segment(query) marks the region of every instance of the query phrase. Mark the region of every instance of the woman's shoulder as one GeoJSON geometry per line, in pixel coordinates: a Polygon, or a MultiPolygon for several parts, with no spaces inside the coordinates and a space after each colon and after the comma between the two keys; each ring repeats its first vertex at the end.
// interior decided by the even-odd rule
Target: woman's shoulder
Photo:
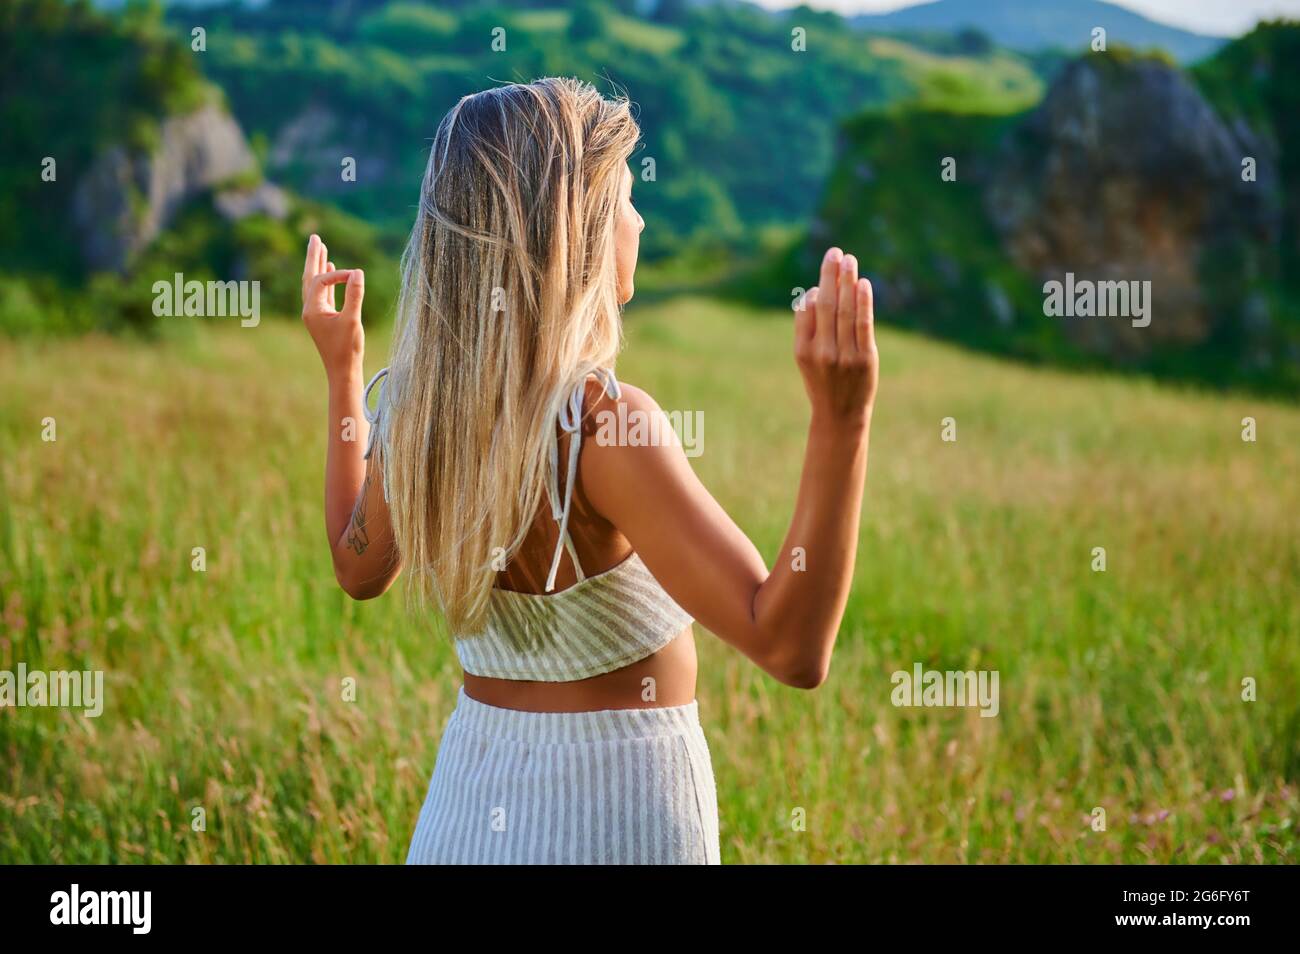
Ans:
{"type": "Polygon", "coordinates": [[[640,410],[657,410],[658,407],[650,393],[642,388],[615,377],[612,372],[590,374],[586,381],[586,399],[584,405],[589,415],[600,410],[615,410],[620,404],[640,410]]]}
{"type": "Polygon", "coordinates": [[[682,446],[670,419],[649,391],[632,384],[620,381],[614,392],[595,383],[588,388],[583,420],[583,472],[595,476],[599,473],[620,475],[628,468],[656,467],[662,461],[683,455],[682,446]]]}
{"type": "MultiPolygon", "coordinates": [[[[620,380],[612,388],[596,376],[587,379],[583,415],[583,440],[593,437],[600,442],[599,446],[608,446],[612,437],[618,433],[621,427],[625,433],[630,428],[642,428],[663,415],[662,409],[651,394],[643,388],[620,380]]],[[[630,431],[634,436],[638,431],[630,431]]]]}
{"type": "Polygon", "coordinates": [[[595,511],[603,516],[617,512],[625,505],[654,509],[671,504],[676,490],[691,480],[691,469],[681,442],[668,416],[648,391],[633,384],[620,382],[615,396],[597,384],[589,391],[586,405],[578,487],[595,511]]]}

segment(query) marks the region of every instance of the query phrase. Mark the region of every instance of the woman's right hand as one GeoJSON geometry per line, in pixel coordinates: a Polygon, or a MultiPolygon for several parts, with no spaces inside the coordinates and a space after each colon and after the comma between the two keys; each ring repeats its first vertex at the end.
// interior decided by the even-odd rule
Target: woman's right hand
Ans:
{"type": "MultiPolygon", "coordinates": [[[[878,373],[870,282],[857,276],[857,260],[832,247],[823,261],[820,286],[802,296],[796,309],[795,354],[813,409],[791,524],[770,571],[758,550],[699,481],[678,441],[638,447],[596,440],[585,445],[580,465],[582,491],[597,512],[623,534],[654,577],[689,615],[787,685],[813,689],[824,682],[853,581],[867,467],[870,424],[878,373]]],[[[650,396],[623,381],[619,399],[602,399],[592,413],[610,410],[647,419],[664,414],[650,396]]]]}
{"type": "Polygon", "coordinates": [[[878,382],[878,356],[874,334],[873,294],[870,280],[859,277],[857,259],[832,246],[823,258],[819,285],[803,294],[796,308],[794,353],[812,406],[814,420],[824,420],[829,424],[865,425],[869,422],[878,382]]]}

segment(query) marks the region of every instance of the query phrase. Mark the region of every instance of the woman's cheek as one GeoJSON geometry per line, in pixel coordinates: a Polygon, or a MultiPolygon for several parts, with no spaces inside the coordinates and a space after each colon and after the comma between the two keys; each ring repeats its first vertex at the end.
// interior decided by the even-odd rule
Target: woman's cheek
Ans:
{"type": "Polygon", "coordinates": [[[634,292],[634,275],[636,258],[634,250],[629,255],[626,250],[620,258],[618,279],[620,298],[624,304],[631,299],[634,292]]]}
{"type": "Polygon", "coordinates": [[[618,285],[621,298],[625,301],[630,298],[634,287],[633,277],[639,250],[639,233],[630,217],[624,216],[620,221],[617,239],[616,258],[618,285]]]}

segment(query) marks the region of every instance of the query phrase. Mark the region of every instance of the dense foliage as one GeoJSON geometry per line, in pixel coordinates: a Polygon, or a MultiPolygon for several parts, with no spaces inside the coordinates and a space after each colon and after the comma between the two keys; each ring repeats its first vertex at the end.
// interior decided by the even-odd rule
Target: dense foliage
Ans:
{"type": "MultiPolygon", "coordinates": [[[[1200,259],[1194,262],[1210,325],[1209,334],[1182,341],[1167,341],[1136,358],[1087,351],[1068,335],[1062,322],[1044,320],[1041,281],[1017,268],[990,217],[985,185],[996,165],[1004,160],[1008,137],[1026,116],[958,114],[950,110],[890,109],[869,111],[843,124],[840,152],[810,228],[754,273],[740,275],[734,285],[744,298],[784,302],[816,272],[818,254],[830,242],[867,250],[883,318],[978,348],[1034,361],[1139,370],[1163,377],[1291,395],[1300,387],[1300,87],[1284,64],[1300,62],[1300,24],[1264,24],[1192,71],[1199,89],[1226,121],[1243,120],[1273,154],[1259,158],[1277,169],[1277,181],[1261,182],[1265,202],[1284,211],[1280,235],[1255,235],[1239,230],[1233,238],[1208,242],[1200,259]],[[964,174],[939,186],[939,157],[951,157],[964,174]]],[[[1168,57],[1118,48],[1088,56],[1108,79],[1126,89],[1138,64],[1148,60],[1175,69],[1168,57]]]]}
{"type": "MultiPolygon", "coordinates": [[[[538,2],[495,3],[364,0],[321,7],[305,0],[195,7],[137,0],[109,15],[83,1],[17,0],[0,13],[0,115],[11,146],[0,161],[9,186],[0,197],[0,248],[14,276],[0,288],[0,328],[13,332],[154,326],[148,313],[152,281],[180,270],[195,278],[258,277],[270,312],[293,313],[301,239],[311,229],[324,232],[342,263],[367,267],[371,319],[390,313],[400,252],[436,122],[459,97],[497,82],[573,74],[633,99],[645,138],[633,161],[636,203],[646,219],[640,286],[645,294],[740,275],[748,297],[782,303],[809,274],[811,256],[829,240],[867,250],[887,317],[963,343],[1031,359],[1076,362],[1084,358],[1051,324],[1014,318],[1041,309],[1041,290],[1012,265],[987,217],[977,183],[965,178],[940,191],[931,188],[934,154],[952,155],[963,169],[987,167],[1009,127],[1037,103],[1062,61],[1058,53],[1011,53],[975,29],[891,37],[862,31],[835,14],[803,8],[777,12],[727,3],[538,2]],[[169,218],[166,230],[119,276],[86,269],[70,207],[74,190],[96,157],[118,145],[141,157],[156,148],[160,123],[210,102],[230,111],[247,133],[262,176],[290,188],[290,215],[225,221],[203,195],[169,218]],[[58,161],[58,179],[44,182],[40,164],[47,155],[58,161]],[[189,46],[195,27],[205,30],[204,49],[189,46]],[[889,312],[890,295],[908,307],[889,312]]],[[[1300,57],[1300,29],[1277,23],[1228,45],[1190,73],[1220,114],[1250,124],[1274,152],[1285,216],[1271,267],[1256,275],[1225,258],[1201,263],[1207,299],[1224,314],[1250,295],[1281,331],[1263,345],[1229,322],[1197,351],[1162,349],[1142,365],[1150,371],[1223,383],[1289,387],[1300,325],[1300,88],[1285,70],[1300,57]]],[[[1128,53],[1118,47],[1104,55],[1121,72],[1128,53]]]]}
{"type": "MultiPolygon", "coordinates": [[[[383,316],[390,306],[395,286],[391,265],[395,242],[328,204],[294,201],[286,220],[256,214],[232,223],[215,213],[210,195],[200,195],[175,215],[155,241],[132,260],[125,274],[91,271],[83,264],[81,235],[73,211],[77,189],[98,157],[119,146],[135,157],[147,157],[158,149],[162,121],[212,103],[226,109],[224,93],[201,74],[199,56],[165,24],[157,3],[130,3],[115,17],[96,11],[89,3],[58,0],[18,0],[0,10],[0,123],[8,139],[0,161],[6,187],[0,194],[0,249],[11,275],[0,287],[0,329],[12,333],[57,333],[98,329],[155,331],[152,285],[179,272],[194,280],[257,279],[265,310],[292,311],[301,271],[301,237],[311,230],[329,231],[339,254],[376,275],[367,286],[373,314],[383,316]]],[[[134,208],[147,202],[134,178],[120,184],[134,208]]],[[[261,174],[253,169],[247,177],[256,182],[261,174]]]]}
{"type": "Polygon", "coordinates": [[[549,74],[575,75],[632,97],[643,126],[644,146],[634,159],[638,205],[649,223],[642,252],[649,260],[680,252],[686,245],[745,249],[760,227],[805,221],[833,158],[835,122],[865,107],[915,97],[977,100],[1017,109],[1037,99],[1042,81],[1026,59],[991,48],[942,54],[852,31],[839,16],[800,8],[779,16],[748,7],[697,5],[663,9],[657,19],[638,18],[593,0],[565,5],[496,7],[399,2],[354,4],[327,14],[306,0],[279,0],[256,10],[237,6],[171,12],[178,33],[201,21],[211,37],[205,67],[228,94],[239,120],[269,144],[271,174],[314,195],[326,195],[352,213],[395,229],[406,228],[436,123],[458,98],[501,81],[526,80],[549,74]],[[343,155],[357,158],[357,182],[342,181],[338,166],[343,155]],[[792,50],[795,28],[806,30],[806,51],[792,50]]]}
{"type": "Polygon", "coordinates": [[[1225,115],[1241,118],[1264,135],[1276,152],[1276,161],[1284,190],[1282,199],[1285,211],[1279,248],[1284,259],[1280,274],[1300,301],[1300,83],[1297,79],[1297,66],[1300,62],[1300,24],[1283,22],[1263,23],[1256,30],[1221,50],[1217,55],[1195,67],[1192,73],[1206,96],[1225,115]]]}

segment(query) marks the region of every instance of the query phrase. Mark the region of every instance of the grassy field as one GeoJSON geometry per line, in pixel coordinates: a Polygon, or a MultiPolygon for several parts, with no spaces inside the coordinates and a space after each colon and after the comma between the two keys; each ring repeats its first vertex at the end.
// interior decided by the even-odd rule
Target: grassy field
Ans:
{"type": "MultiPolygon", "coordinates": [[[[1300,856],[1300,409],[1246,398],[1207,397],[1117,378],[1072,376],[1009,365],[882,328],[883,369],[856,582],[828,683],[812,693],[782,687],[701,630],[699,700],[718,780],[724,862],[1296,862],[1300,856]],[[894,708],[890,674],[919,662],[929,669],[986,669],[1000,672],[1000,715],[982,719],[974,708],[894,708]],[[1257,418],[1258,442],[1240,440],[1244,416],[1257,418]],[[939,439],[944,417],[956,418],[957,442],[939,439]],[[1258,701],[1242,701],[1244,678],[1257,680],[1258,701]],[[1097,546],[1106,547],[1107,571],[1090,569],[1097,546]],[[1105,809],[1106,831],[1092,830],[1093,809],[1105,809]]],[[[67,709],[0,708],[0,862],[394,862],[402,860],[459,680],[453,654],[433,624],[409,619],[398,595],[354,605],[334,586],[320,512],[325,404],[322,375],[306,335],[295,324],[266,321],[254,330],[227,323],[158,345],[100,338],[0,346],[0,669],[104,669],[107,703],[98,720],[67,709]],[[205,547],[206,572],[191,570],[193,547],[205,547]],[[56,419],[57,441],[40,440],[45,417],[56,419]],[[356,701],[343,701],[343,680],[355,679],[356,701]],[[195,807],[206,812],[206,831],[192,830],[195,807]]],[[[620,377],[650,389],[665,409],[704,411],[703,479],[770,560],[790,516],[807,408],[789,353],[789,313],[757,314],[695,298],[632,308],[620,377]]],[[[381,365],[387,340],[374,332],[369,365],[381,365]]]]}

